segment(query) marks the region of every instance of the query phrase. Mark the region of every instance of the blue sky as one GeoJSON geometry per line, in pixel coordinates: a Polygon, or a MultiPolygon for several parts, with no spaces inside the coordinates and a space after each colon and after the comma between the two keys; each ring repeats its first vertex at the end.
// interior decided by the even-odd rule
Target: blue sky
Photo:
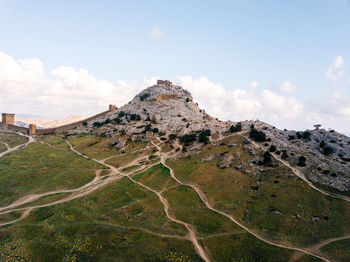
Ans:
{"type": "MultiPolygon", "coordinates": [[[[207,111],[223,119],[240,120],[245,117],[258,118],[271,122],[282,128],[311,128],[313,120],[345,132],[350,132],[350,101],[349,97],[350,81],[350,69],[346,68],[350,57],[350,2],[346,0],[297,0],[293,1],[253,0],[234,0],[138,1],[76,1],[0,0],[0,51],[4,54],[2,66],[8,67],[10,57],[24,70],[23,60],[40,61],[44,76],[36,77],[36,82],[50,81],[46,88],[52,88],[52,81],[60,80],[62,97],[72,96],[71,90],[84,92],[84,85],[75,86],[68,81],[72,76],[67,76],[67,68],[74,69],[71,74],[83,69],[97,81],[82,81],[92,86],[86,87],[87,92],[101,87],[101,80],[113,85],[105,88],[114,89],[105,97],[99,92],[100,101],[93,107],[91,99],[84,97],[76,103],[71,99],[63,106],[64,99],[57,100],[58,93],[47,93],[32,106],[28,103],[24,105],[8,104],[0,100],[0,111],[28,112],[35,114],[65,115],[71,113],[90,114],[95,110],[100,110],[111,97],[118,96],[116,103],[121,104],[157,77],[173,80],[193,92],[194,96],[207,111]],[[226,107],[237,107],[237,100],[260,104],[259,110],[236,113],[226,107]],[[264,105],[271,99],[281,106],[295,108],[296,118],[291,117],[277,107],[266,110],[264,105]],[[58,109],[45,112],[45,103],[39,102],[50,98],[58,109]],[[222,87],[222,94],[225,98],[225,105],[219,105],[219,98],[215,92],[222,87]],[[237,90],[245,91],[245,95],[231,94],[237,90]],[[207,93],[204,97],[200,84],[207,93]],[[117,93],[123,93],[121,100],[117,93]],[[298,109],[297,103],[303,107],[298,109]]],[[[3,73],[2,93],[13,98],[15,94],[8,94],[8,89],[21,84],[26,85],[22,70],[17,79],[12,77],[10,82],[3,73]]],[[[42,91],[38,90],[27,96],[38,96],[42,91]]]]}

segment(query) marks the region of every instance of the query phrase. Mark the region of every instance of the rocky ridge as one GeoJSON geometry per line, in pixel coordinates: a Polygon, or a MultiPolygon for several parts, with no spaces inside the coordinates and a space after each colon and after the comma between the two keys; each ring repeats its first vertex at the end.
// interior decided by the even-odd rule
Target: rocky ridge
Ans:
{"type": "MultiPolygon", "coordinates": [[[[222,122],[210,116],[194,102],[190,93],[179,86],[165,83],[161,83],[147,88],[134,97],[129,103],[111,112],[72,131],[87,133],[92,132],[110,136],[115,138],[115,147],[122,148],[127,138],[119,134],[124,134],[130,139],[149,139],[154,136],[161,136],[167,139],[169,136],[177,137],[209,129],[211,133],[211,139],[227,134],[233,122],[222,122]]],[[[334,131],[327,131],[323,129],[310,130],[299,132],[291,130],[282,130],[261,121],[242,121],[242,131],[246,131],[246,138],[252,124],[257,129],[264,132],[267,138],[266,142],[259,143],[262,149],[268,151],[272,144],[276,148],[276,152],[271,152],[279,158],[283,150],[288,156],[285,160],[292,166],[297,168],[304,173],[305,177],[314,183],[338,191],[350,193],[350,138],[334,131]],[[297,165],[299,156],[305,156],[307,164],[304,168],[297,165]]],[[[230,160],[224,158],[221,164],[223,168],[231,167],[230,160]]],[[[202,146],[199,142],[191,145],[194,149],[199,150],[202,146]]]]}

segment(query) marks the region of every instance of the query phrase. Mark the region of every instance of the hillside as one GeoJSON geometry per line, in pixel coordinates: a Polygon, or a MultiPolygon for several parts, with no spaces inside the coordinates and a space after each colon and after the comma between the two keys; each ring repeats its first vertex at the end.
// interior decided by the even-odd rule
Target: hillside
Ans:
{"type": "Polygon", "coordinates": [[[319,129],[298,132],[278,129],[260,121],[222,122],[212,117],[197,105],[188,91],[165,81],[144,90],[126,105],[62,134],[31,137],[5,132],[0,133],[0,248],[0,261],[248,261],[350,261],[350,254],[347,247],[350,239],[350,138],[336,132],[319,129]]]}

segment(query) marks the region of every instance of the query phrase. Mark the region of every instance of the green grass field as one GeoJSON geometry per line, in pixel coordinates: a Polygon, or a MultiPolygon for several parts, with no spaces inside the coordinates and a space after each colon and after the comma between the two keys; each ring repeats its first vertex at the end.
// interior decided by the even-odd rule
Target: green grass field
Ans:
{"type": "Polygon", "coordinates": [[[347,240],[342,240],[331,243],[321,248],[321,251],[329,256],[335,260],[343,262],[347,262],[350,261],[350,239],[345,239],[347,240]]]}
{"type": "MultiPolygon", "coordinates": [[[[0,227],[0,261],[202,261],[187,237],[188,231],[183,225],[172,221],[167,217],[163,205],[156,194],[137,184],[124,175],[137,169],[141,165],[132,165],[123,169],[124,174],[114,177],[106,178],[90,192],[65,202],[35,209],[25,218],[13,224],[0,227]]],[[[179,180],[188,183],[198,185],[212,206],[231,215],[261,236],[274,242],[303,247],[310,247],[325,239],[343,236],[350,233],[350,205],[346,202],[324,196],[313,190],[284,167],[262,168],[249,163],[253,160],[261,158],[262,152],[258,151],[253,156],[245,148],[245,139],[239,135],[222,140],[219,145],[206,145],[201,151],[183,155],[167,161],[179,180]],[[233,155],[233,166],[221,169],[217,166],[223,154],[233,155]],[[246,171],[240,171],[243,164],[246,171]]],[[[129,141],[121,153],[111,146],[111,138],[89,135],[76,135],[67,137],[77,150],[91,157],[101,159],[114,156],[106,162],[116,167],[124,167],[140,156],[145,156],[144,165],[156,164],[131,175],[134,180],[162,194],[169,204],[169,213],[177,219],[190,224],[203,248],[212,261],[242,261],[246,262],[265,261],[289,261],[297,252],[267,244],[253,236],[224,216],[208,209],[193,188],[179,184],[171,177],[170,170],[158,162],[159,158],[147,157],[155,153],[153,149],[145,149],[147,143],[129,141]]],[[[0,198],[3,207],[27,195],[62,189],[75,189],[91,181],[96,176],[96,170],[102,170],[101,175],[108,175],[112,171],[90,159],[86,159],[72,152],[63,137],[58,136],[43,136],[25,148],[0,158],[0,198]]],[[[350,261],[346,246],[350,245],[347,239],[324,246],[321,251],[338,261],[350,261]]],[[[63,193],[46,196],[21,206],[25,208],[53,203],[75,194],[63,193]]],[[[0,214],[0,224],[19,219],[23,213],[18,210],[10,213],[0,214]]],[[[316,262],[321,261],[305,254],[297,262],[316,262]]],[[[169,152],[170,146],[166,145],[161,150],[169,152]]]]}
{"type": "Polygon", "coordinates": [[[0,132],[0,141],[7,143],[10,147],[14,147],[18,145],[24,144],[24,143],[28,142],[28,138],[17,134],[15,133],[4,132],[0,132]]]}
{"type": "MultiPolygon", "coordinates": [[[[0,143],[0,153],[1,153],[7,150],[7,148],[4,144],[0,143]]],[[[0,139],[0,141],[1,141],[1,140],[0,139]]]]}

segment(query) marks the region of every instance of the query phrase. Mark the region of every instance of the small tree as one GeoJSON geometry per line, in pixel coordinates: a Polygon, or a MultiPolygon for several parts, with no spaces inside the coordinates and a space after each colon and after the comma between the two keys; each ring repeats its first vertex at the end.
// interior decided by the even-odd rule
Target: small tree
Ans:
{"type": "Polygon", "coordinates": [[[300,156],[298,160],[298,161],[297,165],[303,167],[307,166],[306,165],[306,158],[304,156],[300,156]]]}
{"type": "Polygon", "coordinates": [[[144,129],[145,132],[153,130],[152,129],[152,128],[151,124],[147,124],[145,127],[145,131],[144,129]]]}
{"type": "Polygon", "coordinates": [[[270,152],[268,151],[266,151],[263,156],[264,156],[263,160],[263,164],[266,166],[270,165],[272,162],[272,156],[270,152]]]}
{"type": "Polygon", "coordinates": [[[242,130],[242,126],[241,122],[239,122],[235,125],[232,125],[229,130],[231,133],[236,132],[238,132],[242,130]]]}
{"type": "Polygon", "coordinates": [[[283,150],[282,153],[281,158],[284,159],[288,158],[288,155],[286,150],[283,150]]]}
{"type": "Polygon", "coordinates": [[[275,152],[277,149],[278,148],[274,145],[271,145],[269,149],[270,152],[275,152]]]}
{"type": "Polygon", "coordinates": [[[253,127],[254,128],[251,128],[249,135],[250,138],[258,142],[265,142],[266,140],[266,136],[264,132],[263,131],[259,131],[253,127]]]}
{"type": "Polygon", "coordinates": [[[321,126],[321,124],[315,124],[314,126],[316,130],[320,130],[319,129],[321,126]]]}
{"type": "Polygon", "coordinates": [[[82,124],[82,126],[87,126],[88,125],[87,121],[84,121],[82,124]]]}
{"type": "Polygon", "coordinates": [[[93,123],[93,127],[97,127],[96,128],[103,126],[102,125],[101,123],[96,121],[96,122],[93,123]]]}

